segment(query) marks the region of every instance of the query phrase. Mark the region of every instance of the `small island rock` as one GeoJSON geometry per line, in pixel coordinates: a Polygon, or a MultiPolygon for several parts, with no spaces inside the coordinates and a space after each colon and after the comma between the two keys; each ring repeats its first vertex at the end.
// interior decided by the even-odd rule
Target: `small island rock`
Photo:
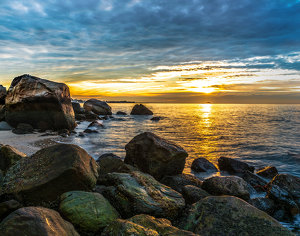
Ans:
{"type": "Polygon", "coordinates": [[[94,113],[98,115],[112,115],[111,108],[106,102],[95,99],[90,99],[84,103],[84,108],[86,112],[92,111],[94,113]]]}
{"type": "Polygon", "coordinates": [[[133,115],[153,115],[153,112],[145,106],[142,104],[136,104],[133,108],[130,114],[133,115]]]}

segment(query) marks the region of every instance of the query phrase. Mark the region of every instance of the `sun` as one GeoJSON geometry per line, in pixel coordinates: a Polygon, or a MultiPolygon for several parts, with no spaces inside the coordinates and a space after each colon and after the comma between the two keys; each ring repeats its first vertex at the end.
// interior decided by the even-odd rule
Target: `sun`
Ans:
{"type": "Polygon", "coordinates": [[[207,80],[193,80],[195,81],[190,81],[187,83],[185,85],[189,91],[197,92],[201,93],[205,93],[207,94],[212,93],[216,91],[216,88],[211,86],[214,85],[207,80]]]}

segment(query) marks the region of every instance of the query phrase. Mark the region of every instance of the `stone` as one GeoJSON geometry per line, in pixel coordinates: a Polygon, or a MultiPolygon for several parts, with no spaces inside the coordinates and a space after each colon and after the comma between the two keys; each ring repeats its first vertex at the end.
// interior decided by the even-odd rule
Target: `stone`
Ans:
{"type": "Polygon", "coordinates": [[[138,171],[134,171],[130,173],[110,173],[106,175],[106,181],[105,185],[109,187],[103,192],[103,194],[124,218],[131,217],[137,214],[149,214],[156,217],[162,217],[172,219],[176,218],[185,205],[185,202],[181,194],[162,184],[157,181],[150,175],[138,171]]]}
{"type": "Polygon", "coordinates": [[[131,113],[129,114],[134,115],[153,115],[153,112],[145,106],[142,104],[136,104],[132,109],[131,113]]]}
{"type": "Polygon", "coordinates": [[[75,101],[71,101],[72,106],[75,114],[82,114],[83,112],[83,111],[79,102],[75,101]]]}
{"type": "Polygon", "coordinates": [[[42,149],[29,158],[23,158],[8,170],[3,181],[3,192],[6,194],[10,194],[16,197],[16,199],[28,205],[31,204],[47,205],[58,200],[61,194],[69,191],[78,190],[88,191],[94,189],[98,175],[98,166],[94,159],[86,153],[87,152],[78,146],[69,144],[60,144],[42,149]]]}
{"type": "Polygon", "coordinates": [[[300,198],[300,179],[299,177],[288,174],[279,174],[274,177],[269,184],[270,185],[276,185],[282,189],[286,190],[294,199],[300,198]]]}
{"type": "Polygon", "coordinates": [[[88,128],[103,128],[104,126],[102,122],[98,120],[96,120],[92,122],[88,125],[88,128]]]}
{"type": "Polygon", "coordinates": [[[294,234],[282,226],[281,224],[266,213],[261,211],[239,198],[230,196],[211,196],[203,199],[192,205],[192,207],[189,211],[188,215],[183,219],[180,225],[180,228],[191,231],[202,236],[225,235],[248,235],[246,236],[254,235],[258,236],[273,235],[290,236],[294,234]]]}
{"type": "Polygon", "coordinates": [[[249,203],[260,210],[261,210],[271,215],[273,214],[276,208],[274,201],[268,198],[262,197],[257,197],[259,198],[254,198],[249,200],[249,203]]]}
{"type": "Polygon", "coordinates": [[[87,134],[95,133],[99,133],[99,131],[94,129],[93,129],[88,128],[84,130],[83,133],[89,133],[87,134]]]}
{"type": "Polygon", "coordinates": [[[41,207],[25,207],[17,210],[13,212],[4,219],[0,224],[0,228],[1,236],[17,236],[21,235],[40,236],[53,236],[58,235],[75,236],[79,236],[79,235],[74,228],[73,225],[66,221],[61,217],[59,213],[53,210],[41,207]]]}
{"type": "Polygon", "coordinates": [[[0,131],[8,131],[13,129],[7,122],[3,121],[1,121],[0,124],[0,131]]]}
{"type": "Polygon", "coordinates": [[[266,185],[267,187],[267,182],[263,179],[260,177],[249,171],[245,171],[245,172],[239,174],[241,178],[242,178],[249,184],[258,192],[266,192],[267,190],[266,185]]]}
{"type": "Polygon", "coordinates": [[[11,126],[15,127],[20,123],[24,123],[32,125],[32,127],[45,130],[51,129],[56,130],[64,129],[65,128],[70,130],[74,129],[76,125],[74,112],[71,103],[70,93],[68,86],[62,83],[58,83],[28,75],[23,75],[15,78],[12,82],[6,97],[6,106],[5,119],[11,126]]]}
{"type": "Polygon", "coordinates": [[[32,125],[24,123],[19,123],[16,128],[15,128],[11,131],[16,134],[29,134],[33,133],[34,130],[32,125]]]}
{"type": "Polygon", "coordinates": [[[193,163],[192,161],[191,169],[196,172],[217,172],[218,170],[211,162],[204,158],[196,158],[198,159],[194,159],[193,163]]]}
{"type": "Polygon", "coordinates": [[[164,176],[181,174],[184,168],[185,164],[186,157],[188,156],[187,152],[181,147],[158,136],[150,132],[144,132],[134,137],[125,147],[126,152],[126,156],[124,162],[138,168],[142,171],[150,174],[159,180],[164,176]]]}
{"type": "Polygon", "coordinates": [[[160,121],[161,119],[161,117],[156,116],[154,117],[153,117],[149,120],[156,121],[160,121]]]}
{"type": "Polygon", "coordinates": [[[26,157],[26,154],[23,153],[14,148],[9,145],[2,145],[0,148],[0,169],[4,172],[5,172],[11,167],[17,163],[21,159],[26,157]]]}
{"type": "Polygon", "coordinates": [[[0,105],[0,122],[5,121],[5,105],[0,105]]]}
{"type": "Polygon", "coordinates": [[[0,203],[0,222],[7,216],[14,211],[22,207],[22,205],[17,201],[12,199],[12,200],[5,201],[0,203]]]}
{"type": "Polygon", "coordinates": [[[118,115],[127,115],[127,113],[122,111],[119,111],[115,114],[118,115]]]}
{"type": "Polygon", "coordinates": [[[105,227],[113,221],[117,219],[119,216],[118,212],[114,208],[109,202],[108,200],[104,198],[101,194],[97,193],[78,191],[65,192],[67,193],[62,194],[60,203],[59,208],[59,212],[69,221],[77,228],[81,231],[88,232],[96,232],[100,230],[105,227]]]}
{"type": "Polygon", "coordinates": [[[99,118],[99,116],[93,112],[91,111],[85,111],[84,118],[84,120],[91,121],[98,120],[99,118]]]}
{"type": "Polygon", "coordinates": [[[85,111],[91,111],[96,114],[99,115],[112,115],[111,108],[106,102],[95,99],[90,99],[84,103],[84,107],[85,111]]]}
{"type": "Polygon", "coordinates": [[[6,87],[3,87],[1,84],[0,87],[0,105],[4,105],[5,103],[5,99],[7,91],[6,93],[6,87]]]}
{"type": "Polygon", "coordinates": [[[203,181],[202,188],[212,195],[229,195],[238,197],[247,200],[249,200],[250,196],[247,183],[241,178],[236,176],[213,176],[203,181]]]}
{"type": "Polygon", "coordinates": [[[228,171],[230,174],[241,173],[239,172],[249,171],[253,173],[254,171],[254,167],[249,165],[246,163],[236,159],[224,157],[220,157],[218,160],[218,165],[220,170],[224,171],[228,171]]]}
{"type": "Polygon", "coordinates": [[[276,167],[272,166],[267,166],[265,167],[264,167],[260,169],[256,172],[256,174],[265,178],[270,179],[274,178],[278,173],[278,169],[277,171],[276,167]]]}
{"type": "Polygon", "coordinates": [[[170,187],[176,191],[180,193],[182,193],[182,191],[183,187],[187,185],[192,185],[201,188],[203,182],[194,176],[189,174],[181,174],[177,175],[171,176],[166,176],[161,179],[160,181],[161,183],[170,187]]]}
{"type": "Polygon", "coordinates": [[[182,188],[182,194],[187,204],[192,204],[199,201],[200,200],[206,197],[210,196],[210,194],[206,192],[206,191],[201,188],[191,185],[187,185],[182,188]]]}
{"type": "Polygon", "coordinates": [[[173,235],[184,236],[196,236],[194,233],[187,231],[179,229],[173,226],[169,220],[161,218],[156,218],[152,216],[148,215],[140,214],[142,215],[137,215],[129,219],[123,220],[119,219],[113,222],[103,231],[102,235],[105,236],[138,236],[142,235],[153,236],[169,236],[173,235]]]}

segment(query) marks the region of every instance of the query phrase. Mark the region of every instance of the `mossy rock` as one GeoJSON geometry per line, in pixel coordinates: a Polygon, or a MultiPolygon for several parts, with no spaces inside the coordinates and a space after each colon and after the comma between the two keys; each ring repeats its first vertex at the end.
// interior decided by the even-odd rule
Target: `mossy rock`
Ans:
{"type": "Polygon", "coordinates": [[[114,208],[102,195],[98,193],[78,191],[73,191],[62,194],[60,203],[59,210],[63,216],[67,219],[74,225],[83,231],[92,232],[96,232],[101,229],[105,227],[110,223],[118,218],[119,216],[118,212],[114,208]]]}
{"type": "Polygon", "coordinates": [[[228,235],[258,236],[273,235],[287,236],[294,235],[289,230],[283,227],[280,223],[264,212],[257,209],[243,200],[236,197],[228,196],[211,196],[205,198],[194,204],[185,218],[181,220],[180,228],[194,232],[203,236],[228,235]]]}

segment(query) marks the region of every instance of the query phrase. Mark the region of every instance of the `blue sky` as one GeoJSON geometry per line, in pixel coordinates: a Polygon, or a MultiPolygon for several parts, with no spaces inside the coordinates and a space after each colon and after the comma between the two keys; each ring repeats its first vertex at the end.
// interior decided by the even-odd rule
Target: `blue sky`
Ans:
{"type": "Polygon", "coordinates": [[[139,0],[46,0],[42,1],[32,0],[0,0],[0,83],[8,86],[14,77],[26,73],[57,81],[65,82],[70,86],[74,97],[84,97],[91,96],[106,99],[127,99],[144,101],[199,102],[209,99],[214,102],[233,102],[237,101],[250,102],[296,102],[300,100],[300,0],[139,0]]]}

